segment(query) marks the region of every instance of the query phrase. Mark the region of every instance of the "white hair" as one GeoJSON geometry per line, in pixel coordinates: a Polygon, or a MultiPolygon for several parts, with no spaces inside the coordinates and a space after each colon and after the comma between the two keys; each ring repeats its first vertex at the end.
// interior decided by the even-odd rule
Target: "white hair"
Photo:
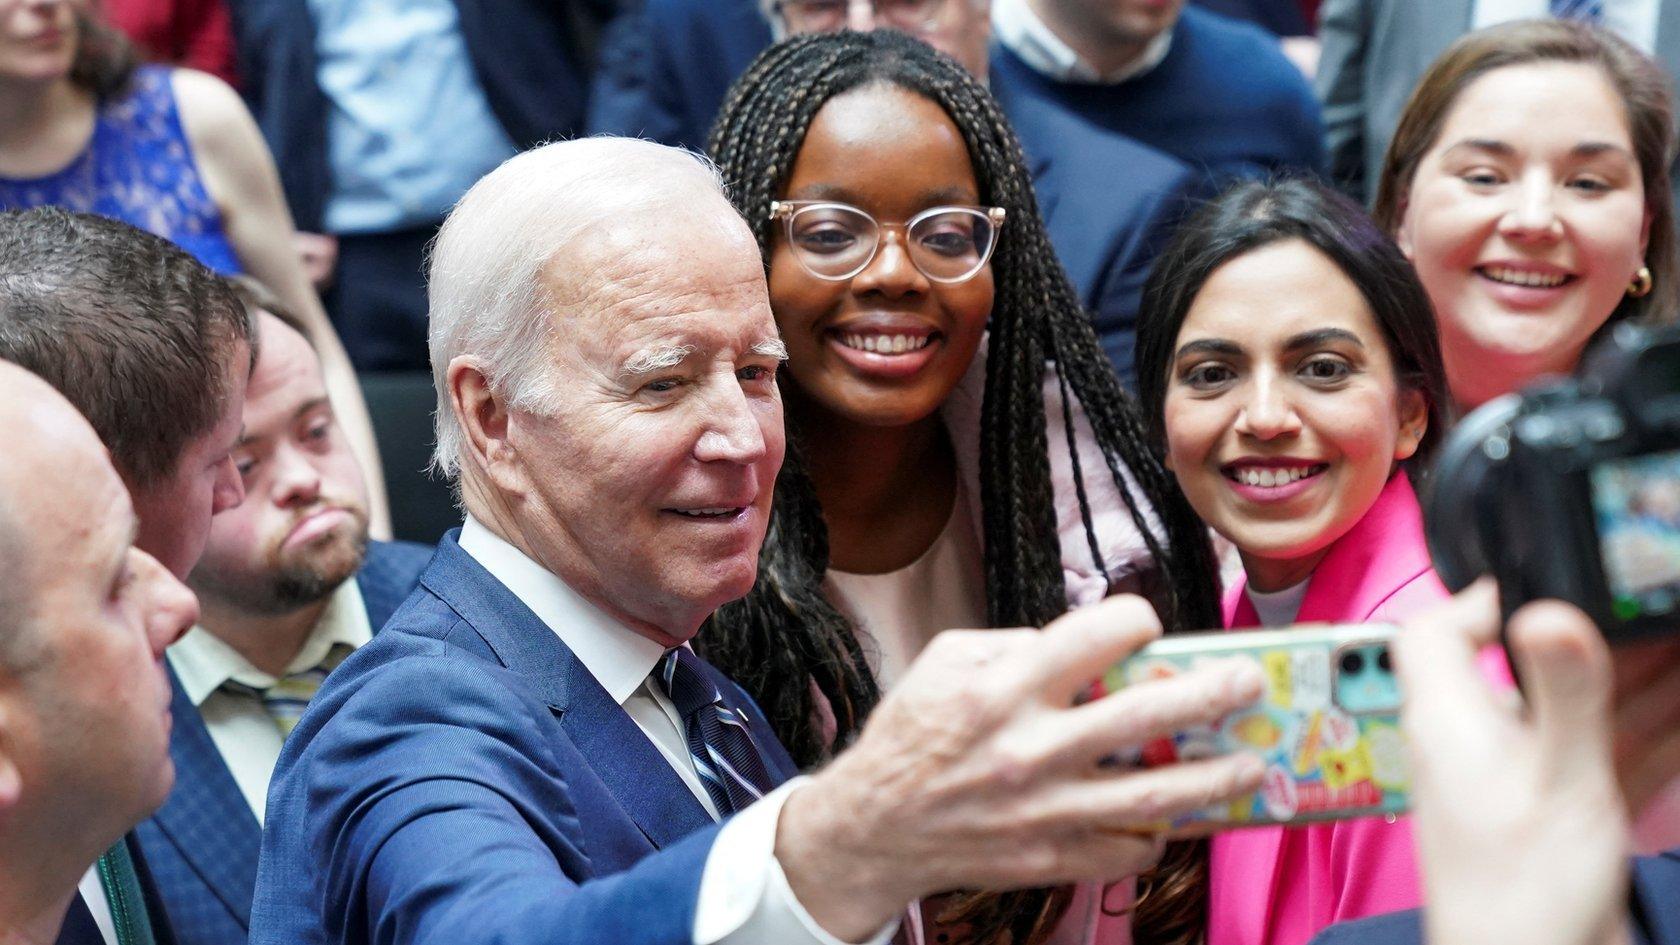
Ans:
{"type": "Polygon", "coordinates": [[[451,211],[429,252],[429,348],[436,394],[434,470],[451,479],[459,475],[464,440],[446,379],[451,361],[463,355],[474,359],[493,390],[512,408],[544,413],[554,396],[549,344],[555,303],[545,280],[577,285],[588,273],[567,272],[564,254],[574,241],[598,230],[599,225],[659,227],[649,211],[655,207],[692,206],[698,194],[716,195],[727,210],[722,179],[712,162],[692,152],[635,139],[598,137],[547,144],[509,159],[473,186],[451,211]]]}

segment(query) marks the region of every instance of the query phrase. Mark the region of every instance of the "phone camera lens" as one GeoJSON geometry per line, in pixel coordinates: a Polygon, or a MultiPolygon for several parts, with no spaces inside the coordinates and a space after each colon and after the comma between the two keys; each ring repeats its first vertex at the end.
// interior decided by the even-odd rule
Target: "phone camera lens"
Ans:
{"type": "Polygon", "coordinates": [[[1389,650],[1385,647],[1379,651],[1377,658],[1377,665],[1380,671],[1384,673],[1392,673],[1392,663],[1389,650]]]}
{"type": "Polygon", "coordinates": [[[1364,657],[1358,651],[1349,651],[1342,655],[1340,661],[1341,671],[1347,675],[1358,675],[1364,671],[1364,657]]]}

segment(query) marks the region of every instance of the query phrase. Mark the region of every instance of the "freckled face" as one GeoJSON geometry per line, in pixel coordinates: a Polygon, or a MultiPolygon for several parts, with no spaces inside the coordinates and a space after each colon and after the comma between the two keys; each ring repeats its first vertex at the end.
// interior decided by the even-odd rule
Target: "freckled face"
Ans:
{"type": "Polygon", "coordinates": [[[1642,181],[1622,103],[1599,69],[1588,65],[1556,62],[1507,67],[1488,73],[1466,87],[1446,117],[1436,144],[1424,155],[1407,196],[1397,240],[1414,265],[1437,311],[1448,378],[1456,401],[1471,407],[1544,374],[1572,371],[1590,337],[1609,318],[1643,261],[1649,225],[1642,181]]]}
{"type": "MultiPolygon", "coordinates": [[[[930,207],[979,204],[978,185],[960,132],[935,102],[898,88],[878,85],[859,88],[828,101],[813,120],[790,175],[783,200],[836,200],[859,208],[884,224],[879,251],[868,267],[849,280],[836,282],[812,276],[795,256],[779,223],[775,225],[769,273],[771,306],[789,352],[788,370],[799,392],[820,408],[861,424],[899,427],[925,419],[941,406],[972,363],[993,304],[994,286],[990,262],[966,282],[951,285],[929,281],[909,260],[902,224],[930,207]],[[899,336],[915,348],[888,357],[863,350],[899,336]]],[[[997,238],[1009,239],[1007,223],[997,238]]]]}
{"type": "Polygon", "coordinates": [[[1303,580],[1332,543],[1347,533],[1371,508],[1398,462],[1413,455],[1427,425],[1424,398],[1401,387],[1375,316],[1359,290],[1328,257],[1301,241],[1274,243],[1230,260],[1214,271],[1194,300],[1176,339],[1164,405],[1168,464],[1198,515],[1239,549],[1253,587],[1273,591],[1303,580]]]}

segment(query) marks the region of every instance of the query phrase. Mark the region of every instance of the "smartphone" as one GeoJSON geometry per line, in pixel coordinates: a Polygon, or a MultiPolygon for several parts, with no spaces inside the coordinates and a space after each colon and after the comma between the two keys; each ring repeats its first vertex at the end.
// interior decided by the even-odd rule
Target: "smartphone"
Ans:
{"type": "Polygon", "coordinates": [[[1251,826],[1307,823],[1404,812],[1408,804],[1409,779],[1399,725],[1400,693],[1388,647],[1398,627],[1391,624],[1309,624],[1274,630],[1216,632],[1163,637],[1109,670],[1099,685],[1106,691],[1182,673],[1206,660],[1235,657],[1253,659],[1267,679],[1264,695],[1256,706],[1228,716],[1211,726],[1188,730],[1141,747],[1129,761],[1149,766],[1243,751],[1259,753],[1267,764],[1263,785],[1254,795],[1179,817],[1168,827],[1171,833],[1188,835],[1251,826]]]}

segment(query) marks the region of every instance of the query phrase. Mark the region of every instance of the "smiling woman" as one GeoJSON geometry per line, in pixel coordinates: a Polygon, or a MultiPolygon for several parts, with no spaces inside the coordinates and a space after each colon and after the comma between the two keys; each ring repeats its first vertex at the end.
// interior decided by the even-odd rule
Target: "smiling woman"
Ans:
{"type": "Polygon", "coordinates": [[[1669,171],[1675,130],[1668,81],[1659,66],[1611,33],[1575,23],[1547,20],[1512,23],[1472,33],[1450,47],[1428,70],[1404,112],[1386,157],[1375,214],[1415,265],[1438,315],[1451,392],[1460,406],[1471,408],[1546,375],[1571,372],[1592,339],[1607,323],[1623,320],[1670,321],[1680,309],[1680,266],[1676,262],[1669,171]]]}
{"type": "MultiPolygon", "coordinates": [[[[1149,423],[1194,510],[1238,549],[1247,578],[1227,593],[1224,624],[1233,628],[1313,622],[1393,621],[1448,596],[1429,562],[1418,503],[1403,465],[1427,458],[1442,426],[1443,368],[1428,299],[1404,257],[1351,202],[1305,181],[1242,184],[1214,201],[1187,224],[1161,258],[1145,290],[1138,331],[1138,386],[1149,423]]],[[[1259,828],[1220,835],[1210,845],[1208,945],[1298,945],[1332,922],[1417,906],[1420,896],[1409,826],[1369,819],[1296,828],[1259,828]]]]}
{"type": "MultiPolygon", "coordinates": [[[[936,633],[954,627],[1039,626],[1068,609],[1123,590],[1152,594],[1168,629],[1205,629],[1217,621],[1216,580],[1204,532],[1143,441],[1141,419],[1114,376],[1045,236],[1018,144],[991,97],[961,66],[902,34],[885,31],[797,37],[767,50],[736,86],[713,133],[712,150],[740,211],[753,226],[768,270],[771,306],[789,357],[780,376],[790,441],[756,583],[744,600],[722,608],[698,639],[708,658],[752,693],[797,761],[811,766],[851,740],[885,689],[936,633]]],[[[1141,940],[1175,944],[1201,935],[1200,884],[1178,882],[1194,857],[1159,872],[1144,907],[1128,915],[1124,888],[1100,898],[1094,886],[951,899],[926,908],[929,941],[1053,943],[1122,942],[1135,923],[1141,940]]]]}

